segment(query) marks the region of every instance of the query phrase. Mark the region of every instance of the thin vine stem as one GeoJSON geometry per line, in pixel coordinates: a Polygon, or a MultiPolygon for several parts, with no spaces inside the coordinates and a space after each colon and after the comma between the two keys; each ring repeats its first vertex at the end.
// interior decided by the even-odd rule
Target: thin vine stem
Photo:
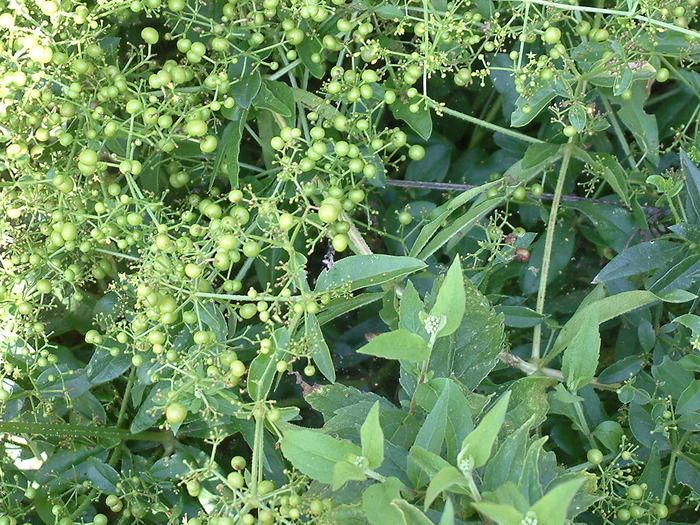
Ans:
{"type": "MultiPolygon", "coordinates": [[[[536,303],[536,312],[540,314],[544,314],[544,310],[546,295],[546,291],[555,232],[559,209],[563,194],[564,183],[573,151],[571,147],[564,147],[561,167],[559,171],[554,193],[546,231],[545,242],[542,264],[540,272],[540,278],[536,303]]],[[[535,363],[539,360],[541,356],[540,352],[541,348],[542,326],[539,324],[534,327],[531,358],[535,363]]]]}
{"type": "Polygon", "coordinates": [[[485,120],[454,110],[432,100],[428,99],[429,106],[435,110],[439,114],[445,114],[476,125],[520,140],[526,142],[536,144],[546,143],[540,139],[517,131],[494,124],[485,120]]]}

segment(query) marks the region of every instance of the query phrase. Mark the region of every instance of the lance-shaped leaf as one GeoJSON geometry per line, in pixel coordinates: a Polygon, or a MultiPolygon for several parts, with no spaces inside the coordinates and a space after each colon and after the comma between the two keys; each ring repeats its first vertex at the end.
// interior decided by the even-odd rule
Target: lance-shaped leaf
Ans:
{"type": "Polygon", "coordinates": [[[360,430],[362,450],[362,454],[368,461],[369,467],[373,469],[378,467],[384,462],[384,436],[379,419],[379,401],[377,401],[370,410],[360,430]]]}
{"type": "Polygon", "coordinates": [[[459,462],[465,462],[468,467],[475,469],[484,466],[490,457],[498,434],[503,424],[510,396],[510,391],[507,391],[481,420],[479,424],[464,440],[462,445],[462,449],[458,457],[459,462]]]}
{"type": "Polygon", "coordinates": [[[590,383],[593,379],[598,364],[601,342],[598,326],[599,326],[597,311],[593,309],[585,309],[585,316],[578,331],[569,344],[564,352],[562,360],[562,371],[566,380],[567,387],[574,391],[590,383]]]}
{"type": "Polygon", "coordinates": [[[464,280],[459,256],[457,256],[450,267],[440,288],[434,305],[429,315],[440,318],[445,317],[445,323],[436,336],[441,337],[452,334],[459,326],[465,313],[466,303],[464,280]]]}
{"type": "Polygon", "coordinates": [[[322,272],[318,278],[315,288],[316,293],[333,288],[343,287],[353,291],[370,286],[382,284],[426,268],[426,264],[421,260],[411,257],[383,255],[356,255],[343,258],[337,262],[329,269],[322,272]]]}

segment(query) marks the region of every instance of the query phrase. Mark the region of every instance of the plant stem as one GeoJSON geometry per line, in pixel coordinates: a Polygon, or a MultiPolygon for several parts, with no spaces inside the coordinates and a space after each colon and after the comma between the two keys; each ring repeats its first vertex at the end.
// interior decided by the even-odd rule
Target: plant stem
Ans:
{"type": "MultiPolygon", "coordinates": [[[[565,146],[562,158],[562,162],[557,181],[553,198],[547,227],[539,285],[536,306],[536,312],[543,315],[545,303],[547,283],[558,212],[562,197],[563,189],[566,175],[572,154],[572,148],[565,146]]],[[[532,351],[531,357],[534,362],[538,361],[540,357],[542,330],[541,324],[534,326],[532,351]]]]}
{"type": "Polygon", "coordinates": [[[661,503],[664,504],[670,487],[670,484],[674,469],[677,458],[677,450],[673,450],[670,457],[668,469],[664,484],[661,503]]]}
{"type": "MultiPolygon", "coordinates": [[[[527,375],[541,375],[555,379],[560,382],[564,382],[565,378],[560,370],[544,367],[540,367],[521,358],[513,354],[506,352],[501,352],[499,355],[500,360],[504,363],[523,372],[527,375]]],[[[616,383],[607,384],[598,382],[595,378],[591,381],[591,386],[603,390],[615,391],[621,386],[616,383]]]]}
{"type": "Polygon", "coordinates": [[[679,224],[683,222],[673,202],[673,197],[669,194],[670,195],[666,195],[666,199],[669,204],[670,209],[673,216],[676,224],[679,224]]]}
{"type": "Polygon", "coordinates": [[[257,495],[257,488],[262,476],[262,471],[264,447],[264,420],[265,416],[264,409],[261,404],[259,413],[254,413],[255,423],[253,450],[252,464],[251,469],[251,484],[250,489],[252,494],[257,495]]]}
{"type": "Polygon", "coordinates": [[[538,144],[545,142],[535,137],[532,137],[520,132],[509,129],[475,117],[468,115],[441,105],[429,99],[428,104],[438,113],[443,113],[476,125],[526,142],[538,144]]]}
{"type": "Polygon", "coordinates": [[[583,432],[589,441],[591,448],[596,448],[597,444],[585,418],[582,407],[580,401],[576,401],[574,404],[575,411],[579,420],[579,424],[581,427],[582,432],[583,432]]]}
{"type": "Polygon", "coordinates": [[[359,255],[372,255],[373,252],[349,216],[345,213],[343,213],[342,220],[351,225],[347,234],[352,248],[355,253],[359,255]]]}

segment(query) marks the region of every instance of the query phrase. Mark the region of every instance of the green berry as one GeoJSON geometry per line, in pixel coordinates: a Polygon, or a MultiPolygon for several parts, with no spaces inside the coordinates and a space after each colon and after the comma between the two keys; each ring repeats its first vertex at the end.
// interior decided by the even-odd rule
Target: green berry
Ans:
{"type": "Polygon", "coordinates": [[[601,464],[604,458],[603,453],[598,449],[590,449],[587,453],[587,459],[591,464],[596,465],[601,464]]]}
{"type": "Polygon", "coordinates": [[[183,422],[186,418],[188,412],[184,405],[174,402],[168,405],[166,409],[165,417],[168,424],[173,425],[179,424],[183,422]]]}
{"type": "Polygon", "coordinates": [[[159,39],[159,34],[157,30],[151,27],[145,27],[141,32],[141,36],[144,41],[145,42],[150,45],[153,45],[157,43],[159,39]]]}
{"type": "Polygon", "coordinates": [[[551,26],[546,29],[542,37],[544,42],[551,45],[556,44],[560,41],[561,37],[561,31],[557,27],[551,26]]]}
{"type": "Polygon", "coordinates": [[[409,148],[408,153],[409,156],[412,160],[417,161],[422,160],[425,156],[426,152],[424,147],[420,145],[413,145],[409,148]]]}

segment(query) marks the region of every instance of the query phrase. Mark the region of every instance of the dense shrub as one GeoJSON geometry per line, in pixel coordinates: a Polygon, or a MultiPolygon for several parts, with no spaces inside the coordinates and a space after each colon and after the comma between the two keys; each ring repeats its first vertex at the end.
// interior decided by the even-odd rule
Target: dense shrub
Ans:
{"type": "Polygon", "coordinates": [[[432,0],[0,0],[0,524],[108,524],[477,524],[520,525],[696,523],[700,501],[700,321],[699,315],[700,237],[700,87],[697,0],[548,1],[432,0]]]}

